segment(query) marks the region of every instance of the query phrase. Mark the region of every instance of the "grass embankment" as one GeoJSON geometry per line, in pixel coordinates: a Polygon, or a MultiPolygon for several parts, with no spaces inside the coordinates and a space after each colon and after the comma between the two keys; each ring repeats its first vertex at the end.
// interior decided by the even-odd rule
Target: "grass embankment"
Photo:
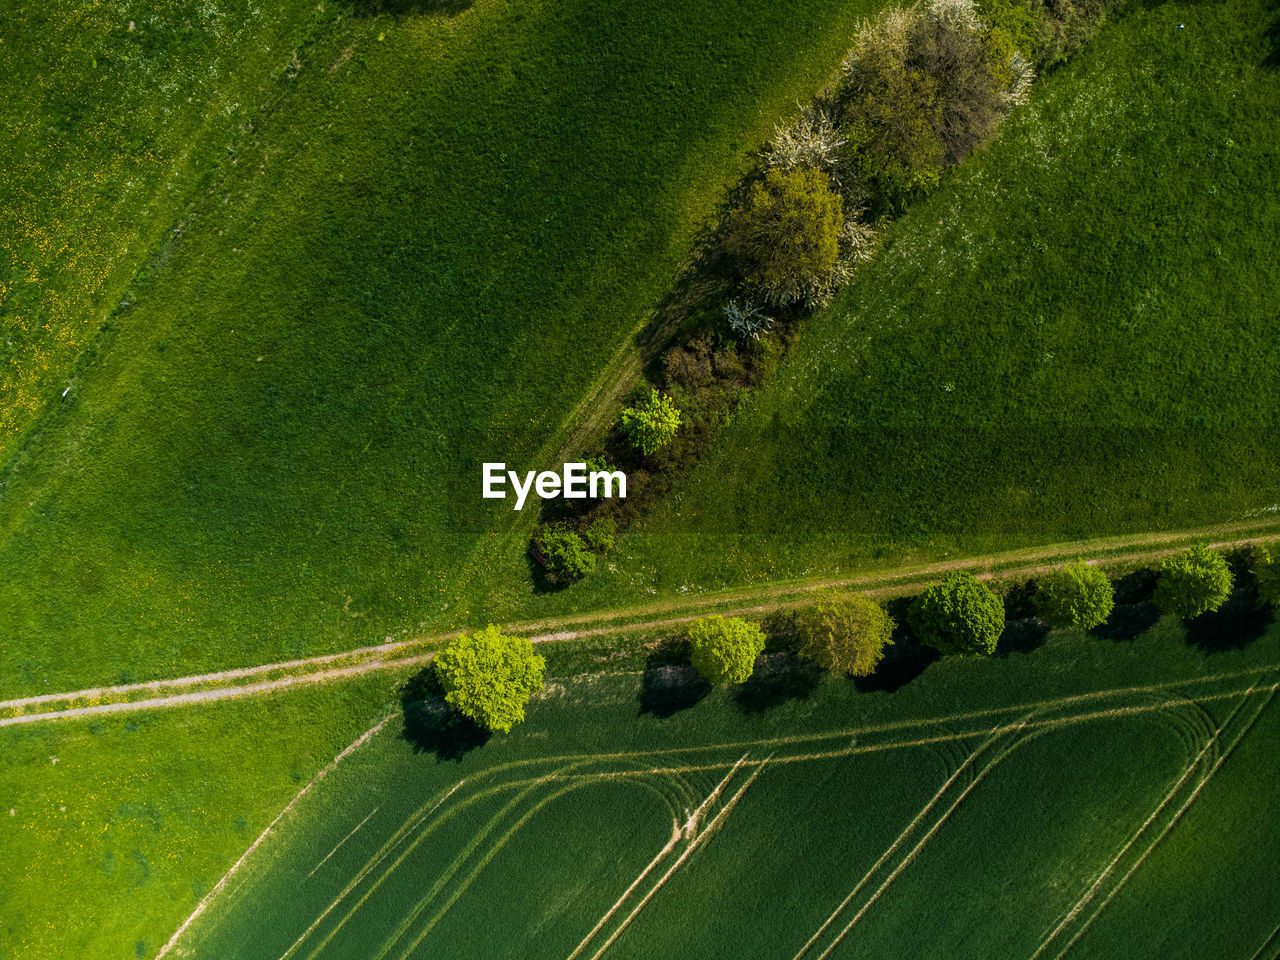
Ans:
{"type": "Polygon", "coordinates": [[[0,143],[0,208],[5,212],[0,234],[0,463],[14,455],[46,404],[55,402],[64,389],[76,390],[75,361],[117,307],[133,275],[152,256],[165,260],[181,242],[184,212],[192,191],[205,177],[224,164],[238,129],[285,66],[288,52],[315,5],[298,0],[259,6],[245,0],[195,4],[181,0],[164,0],[144,6],[115,0],[70,0],[56,4],[7,0],[0,11],[5,26],[0,58],[6,135],[0,143]]]}
{"type": "Polygon", "coordinates": [[[624,541],[614,562],[559,602],[587,607],[649,590],[662,593],[837,573],[1084,537],[1242,519],[1274,510],[1280,485],[1275,272],[1266,268],[1280,223],[1280,166],[1272,146],[1280,135],[1280,76],[1275,67],[1273,13],[1253,0],[1210,5],[1135,5],[1118,14],[1065,67],[1044,77],[991,145],[965,161],[944,185],[891,226],[884,249],[827,308],[813,315],[777,373],[719,435],[712,451],[624,541]]]}
{"type": "Polygon", "coordinates": [[[5,730],[0,737],[0,849],[4,850],[6,880],[0,894],[0,953],[16,958],[152,957],[199,901],[308,781],[380,716],[389,695],[384,675],[342,684],[223,704],[5,730]]]}
{"type": "Polygon", "coordinates": [[[1071,940],[1096,957],[1159,957],[1174,942],[1201,945],[1179,955],[1248,959],[1273,930],[1278,891],[1247,879],[1264,875],[1277,854],[1273,792],[1263,789],[1280,731],[1274,687],[1280,679],[1280,628],[1257,615],[1211,618],[1188,628],[1136,604],[1119,610],[1121,626],[1103,634],[1013,632],[993,659],[943,659],[862,682],[814,675],[777,652],[746,686],[708,693],[657,649],[551,646],[549,683],[517,731],[479,745],[458,733],[433,706],[410,705],[405,734],[422,753],[387,732],[299,808],[292,828],[262,850],[262,864],[192,927],[184,946],[194,957],[306,957],[523,956],[592,956],[610,940],[619,956],[744,955],[852,955],[934,956],[938,942],[964,957],[1057,955],[1071,940]],[[1157,938],[1130,935],[1154,915],[1169,919],[1157,938]],[[1230,903],[1221,924],[1206,904],[1230,903]],[[1195,828],[1218,819],[1236,832],[1195,828]],[[788,890],[786,910],[777,908],[777,890],[788,890]]]}
{"type": "Polygon", "coordinates": [[[775,123],[826,80],[856,19],[877,4],[651,2],[628,12],[594,0],[534,5],[488,1],[353,18],[341,4],[306,11],[308,42],[278,53],[282,70],[269,94],[244,105],[244,135],[184,218],[182,241],[133,282],[122,312],[20,463],[9,465],[0,510],[0,690],[17,693],[183,674],[322,652],[468,621],[528,599],[529,571],[522,543],[533,514],[480,498],[480,461],[505,460],[520,470],[548,466],[568,426],[569,413],[670,287],[697,233],[775,123]]]}

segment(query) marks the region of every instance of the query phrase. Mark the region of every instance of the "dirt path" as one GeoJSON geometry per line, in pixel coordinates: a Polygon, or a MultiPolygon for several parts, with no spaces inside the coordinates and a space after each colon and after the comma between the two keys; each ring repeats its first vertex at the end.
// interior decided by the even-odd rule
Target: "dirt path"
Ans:
{"type": "MultiPolygon", "coordinates": [[[[1238,547],[1280,536],[1280,516],[1265,520],[1221,525],[1167,533],[1071,542],[988,555],[878,571],[845,578],[828,578],[776,584],[671,599],[612,610],[530,622],[507,624],[505,630],[541,643],[608,635],[651,632],[681,626],[710,612],[732,615],[760,614],[804,605],[812,591],[830,588],[855,589],[879,598],[911,593],[921,585],[951,571],[969,570],[982,579],[1026,579],[1044,572],[1063,561],[1083,556],[1110,567],[1157,559],[1193,543],[1207,543],[1216,548],[1238,547]]],[[[100,687],[0,701],[0,727],[46,720],[92,716],[211,702],[272,692],[298,685],[340,680],[373,672],[409,669],[430,661],[441,644],[457,634],[458,630],[303,659],[139,683],[100,687]]]]}

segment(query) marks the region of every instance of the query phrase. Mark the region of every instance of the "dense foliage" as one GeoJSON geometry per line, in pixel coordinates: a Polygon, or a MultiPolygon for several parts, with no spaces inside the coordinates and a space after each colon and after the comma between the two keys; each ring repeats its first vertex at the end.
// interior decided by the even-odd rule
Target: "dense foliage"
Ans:
{"type": "Polygon", "coordinates": [[[1104,623],[1114,609],[1114,589],[1109,578],[1100,567],[1081,562],[1060,567],[1039,579],[1035,600],[1040,617],[1051,626],[1090,629],[1104,623]]]}
{"type": "Polygon", "coordinates": [[[543,564],[544,574],[549,583],[562,586],[573,582],[594,571],[596,564],[596,556],[583,536],[566,524],[550,523],[540,527],[534,535],[532,546],[533,554],[543,564]]]}
{"type": "Polygon", "coordinates": [[[941,584],[929,586],[913,604],[908,613],[908,621],[922,641],[945,654],[955,653],[966,655],[990,654],[994,652],[1005,622],[1003,601],[967,571],[950,574],[941,584]]]}
{"type": "Polygon", "coordinates": [[[744,619],[714,615],[697,620],[688,630],[692,665],[707,680],[715,684],[739,684],[750,678],[757,658],[764,650],[765,636],[758,626],[744,619]]]}
{"type": "Polygon", "coordinates": [[[1280,546],[1272,545],[1257,548],[1254,558],[1254,571],[1259,599],[1264,603],[1280,605],[1280,546]]]}
{"type": "Polygon", "coordinates": [[[825,593],[818,597],[812,609],[801,614],[798,619],[799,642],[798,653],[827,669],[857,676],[871,675],[884,656],[885,647],[891,643],[895,622],[879,604],[869,598],[855,594],[825,593]]]}
{"type": "Polygon", "coordinates": [[[1225,558],[1221,554],[1200,545],[1170,557],[1162,562],[1153,601],[1164,612],[1188,619],[1216,610],[1228,599],[1233,583],[1233,576],[1225,558]]]}
{"type": "Polygon", "coordinates": [[[528,639],[502,634],[496,626],[490,625],[482,630],[460,635],[452,640],[433,662],[435,673],[445,692],[445,701],[484,728],[498,732],[508,732],[524,719],[524,708],[532,693],[541,687],[546,662],[528,639]]]}
{"type": "Polygon", "coordinates": [[[681,423],[681,414],[671,397],[653,388],[647,397],[622,411],[620,425],[624,434],[641,454],[647,456],[657,452],[673,439],[681,423]]]}
{"type": "Polygon", "coordinates": [[[839,239],[844,224],[842,200],[831,188],[827,176],[818,170],[798,166],[790,170],[772,169],[750,187],[746,201],[731,215],[725,237],[725,248],[735,259],[745,280],[763,293],[772,302],[784,305],[803,301],[820,302],[829,296],[834,287],[839,255],[839,239]]]}

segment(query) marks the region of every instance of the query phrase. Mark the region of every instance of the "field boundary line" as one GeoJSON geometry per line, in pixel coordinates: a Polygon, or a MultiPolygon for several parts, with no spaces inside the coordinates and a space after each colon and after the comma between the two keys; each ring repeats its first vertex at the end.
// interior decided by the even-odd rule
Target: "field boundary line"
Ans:
{"type": "Polygon", "coordinates": [[[575,960],[589,944],[650,872],[681,839],[689,838],[700,819],[702,813],[708,805],[714,802],[725,786],[748,758],[749,753],[745,753],[695,810],[688,814],[685,824],[681,826],[678,819],[673,819],[673,833],[671,838],[650,863],[624,892],[570,954],[567,960],[575,960]]]}
{"type": "Polygon", "coordinates": [[[566,960],[575,960],[650,873],[682,839],[683,835],[679,822],[673,819],[673,830],[670,838],[595,925],[572,952],[566,960]]]}
{"type": "Polygon", "coordinates": [[[1202,777],[1195,788],[1152,842],[1113,888],[1107,896],[1062,949],[1054,960],[1063,960],[1074,946],[1161,842],[1174,828],[1238,745],[1248,734],[1274,698],[1278,685],[1269,687],[1266,697],[1245,726],[1202,777]]]}
{"type": "Polygon", "coordinates": [[[312,876],[357,832],[379,811],[380,805],[372,811],[335,846],[312,870],[305,879],[309,879],[312,876]]]}
{"type": "Polygon", "coordinates": [[[747,779],[704,828],[694,836],[677,859],[649,890],[632,911],[628,914],[600,948],[592,955],[591,960],[599,960],[685,861],[706,842],[730,814],[746,791],[752,784],[773,757],[769,756],[760,761],[747,779]]]}
{"type": "Polygon", "coordinates": [[[971,752],[968,756],[951,774],[933,796],[900,833],[894,841],[865,873],[852,890],[831,913],[818,929],[794,956],[792,960],[800,960],[855,897],[870,879],[896,851],[921,821],[976,758],[981,753],[997,739],[998,734],[993,730],[990,736],[971,752]]]}
{"type": "MultiPolygon", "coordinates": [[[[469,855],[493,830],[502,816],[535,790],[542,782],[547,782],[547,778],[539,778],[520,784],[504,784],[470,798],[461,806],[466,806],[496,792],[514,787],[518,792],[492,817],[484,830],[474,836],[451,865],[447,874],[438,878],[427,896],[428,900],[436,895],[456,869],[459,861],[469,855]]],[[[308,954],[308,960],[314,960],[333,938],[419,845],[434,832],[434,823],[412,841],[400,854],[373,882],[368,890],[352,905],[338,922],[308,954]]],[[[354,887],[352,883],[300,938],[279,959],[286,960],[318,924],[354,887]]],[[[462,807],[450,807],[449,814],[462,807]]],[[[418,826],[424,821],[424,817],[418,820],[418,826]]],[[[384,947],[383,954],[390,947],[384,947]]]]}
{"type": "Polygon", "coordinates": [[[1070,924],[1090,903],[1099,889],[1124,857],[1168,805],[1172,802],[1178,791],[1197,769],[1218,740],[1222,733],[1243,707],[1256,687],[1251,687],[1242,694],[1241,700],[1192,759],[1153,811],[1094,880],[1077,902],[1050,932],[1029,959],[1037,960],[1070,924]]]}
{"type": "Polygon", "coordinates": [[[397,714],[387,714],[345,748],[314,776],[286,805],[268,825],[258,837],[206,895],[156,955],[156,960],[162,960],[173,949],[187,929],[202,915],[216,895],[220,893],[248,859],[265,841],[275,828],[296,806],[305,795],[320,781],[330,774],[343,760],[372,739],[397,714]]]}
{"type": "Polygon", "coordinates": [[[467,782],[467,778],[462,778],[433,803],[430,799],[405,820],[362,867],[330,904],[285,952],[279,960],[288,957],[350,893],[403,839],[408,834],[467,782]]]}
{"type": "MultiPolygon", "coordinates": [[[[1251,960],[1264,960],[1264,956],[1270,947],[1276,946],[1280,946],[1280,923],[1276,927],[1250,959],[1251,960]]],[[[1273,960],[1280,955],[1280,950],[1271,953],[1270,957],[1265,958],[1265,960],[1273,960]]]]}
{"type": "MultiPolygon", "coordinates": [[[[877,596],[909,591],[925,578],[957,570],[971,570],[981,578],[1031,576],[1071,557],[1103,552],[1093,562],[1104,564],[1156,558],[1212,536],[1233,533],[1251,534],[1208,544],[1215,548],[1238,547],[1274,539],[1280,526],[1280,519],[1249,521],[1172,532],[1068,542],[936,563],[882,570],[850,577],[803,580],[710,593],[691,600],[683,598],[549,620],[510,623],[505,629],[540,643],[648,631],[686,624],[708,610],[735,615],[755,614],[800,605],[817,589],[855,588],[877,596]],[[632,618],[665,613],[669,616],[636,620],[632,618]]],[[[428,662],[435,656],[431,648],[463,631],[453,630],[306,658],[151,681],[0,700],[0,711],[12,714],[0,718],[0,726],[31,722],[201,703],[270,692],[300,684],[337,680],[374,671],[405,668],[428,662]],[[227,682],[289,671],[299,672],[254,683],[220,686],[227,682]],[[125,699],[30,712],[31,708],[120,697],[125,699]],[[127,697],[144,692],[160,693],[173,687],[184,692],[132,700],[127,697]],[[359,661],[338,667],[331,666],[343,660],[359,661]],[[423,652],[398,655],[416,649],[423,652]]]]}
{"type": "MultiPolygon", "coordinates": [[[[948,820],[953,813],[994,767],[1033,737],[1049,732],[1050,727],[1048,723],[1034,734],[1017,739],[983,768],[935,822],[915,846],[906,855],[845,926],[818,956],[817,960],[825,960],[894,882],[914,861],[916,857],[948,820]]],[[[1019,732],[1027,726],[1025,722],[1016,726],[1011,732],[1019,732]]]]}

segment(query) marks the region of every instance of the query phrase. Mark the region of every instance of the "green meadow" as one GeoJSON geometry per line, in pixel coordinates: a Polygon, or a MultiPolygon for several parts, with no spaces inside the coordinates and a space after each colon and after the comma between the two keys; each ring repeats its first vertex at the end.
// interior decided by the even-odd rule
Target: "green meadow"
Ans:
{"type": "MultiPolygon", "coordinates": [[[[299,6],[282,42],[272,42],[265,87],[238,98],[234,130],[190,161],[209,168],[181,211],[181,230],[156,246],[83,356],[68,396],[48,388],[41,414],[5,467],[0,495],[0,691],[17,692],[177,674],[339,649],[435,625],[464,624],[529,600],[529,566],[523,550],[533,517],[479,497],[480,462],[501,459],[522,470],[560,460],[576,404],[645,323],[756,146],[830,75],[865,4],[653,2],[629,11],[603,3],[482,3],[299,6]]],[[[118,45],[157,46],[162,62],[188,34],[165,34],[110,7],[89,8],[118,45]]],[[[4,83],[21,86],[38,73],[42,48],[32,36],[6,54],[18,61],[4,83]]],[[[158,72],[121,75],[120,98],[156,96],[158,72]]],[[[65,56],[89,72],[94,49],[75,47],[65,56]]],[[[64,65],[67,96],[91,82],[64,65]]],[[[127,105],[90,103],[104,124],[127,105]]],[[[38,25],[37,6],[20,6],[10,16],[38,25]]],[[[192,25],[208,5],[188,4],[192,25]]],[[[202,68],[222,75],[210,50],[202,68]]]]}
{"type": "Polygon", "coordinates": [[[827,307],[810,317],[777,374],[748,399],[705,457],[625,540],[614,573],[583,585],[581,604],[631,595],[638,587],[666,592],[816,575],[1108,534],[1189,527],[1265,515],[1280,501],[1280,362],[1274,239],[1280,232],[1280,75],[1275,54],[1276,16],[1265,2],[1135,4],[1124,7],[1067,65],[1039,79],[1029,104],[1015,111],[992,144],[965,160],[942,186],[890,227],[881,251],[827,307]]]}
{"type": "Polygon", "coordinates": [[[275,696],[132,713],[85,721],[49,722],[0,730],[0,842],[7,878],[0,888],[0,956],[18,958],[152,958],[194,908],[296,794],[345,747],[373,725],[385,711],[388,695],[386,675],[335,686],[322,685],[275,696]]]}

